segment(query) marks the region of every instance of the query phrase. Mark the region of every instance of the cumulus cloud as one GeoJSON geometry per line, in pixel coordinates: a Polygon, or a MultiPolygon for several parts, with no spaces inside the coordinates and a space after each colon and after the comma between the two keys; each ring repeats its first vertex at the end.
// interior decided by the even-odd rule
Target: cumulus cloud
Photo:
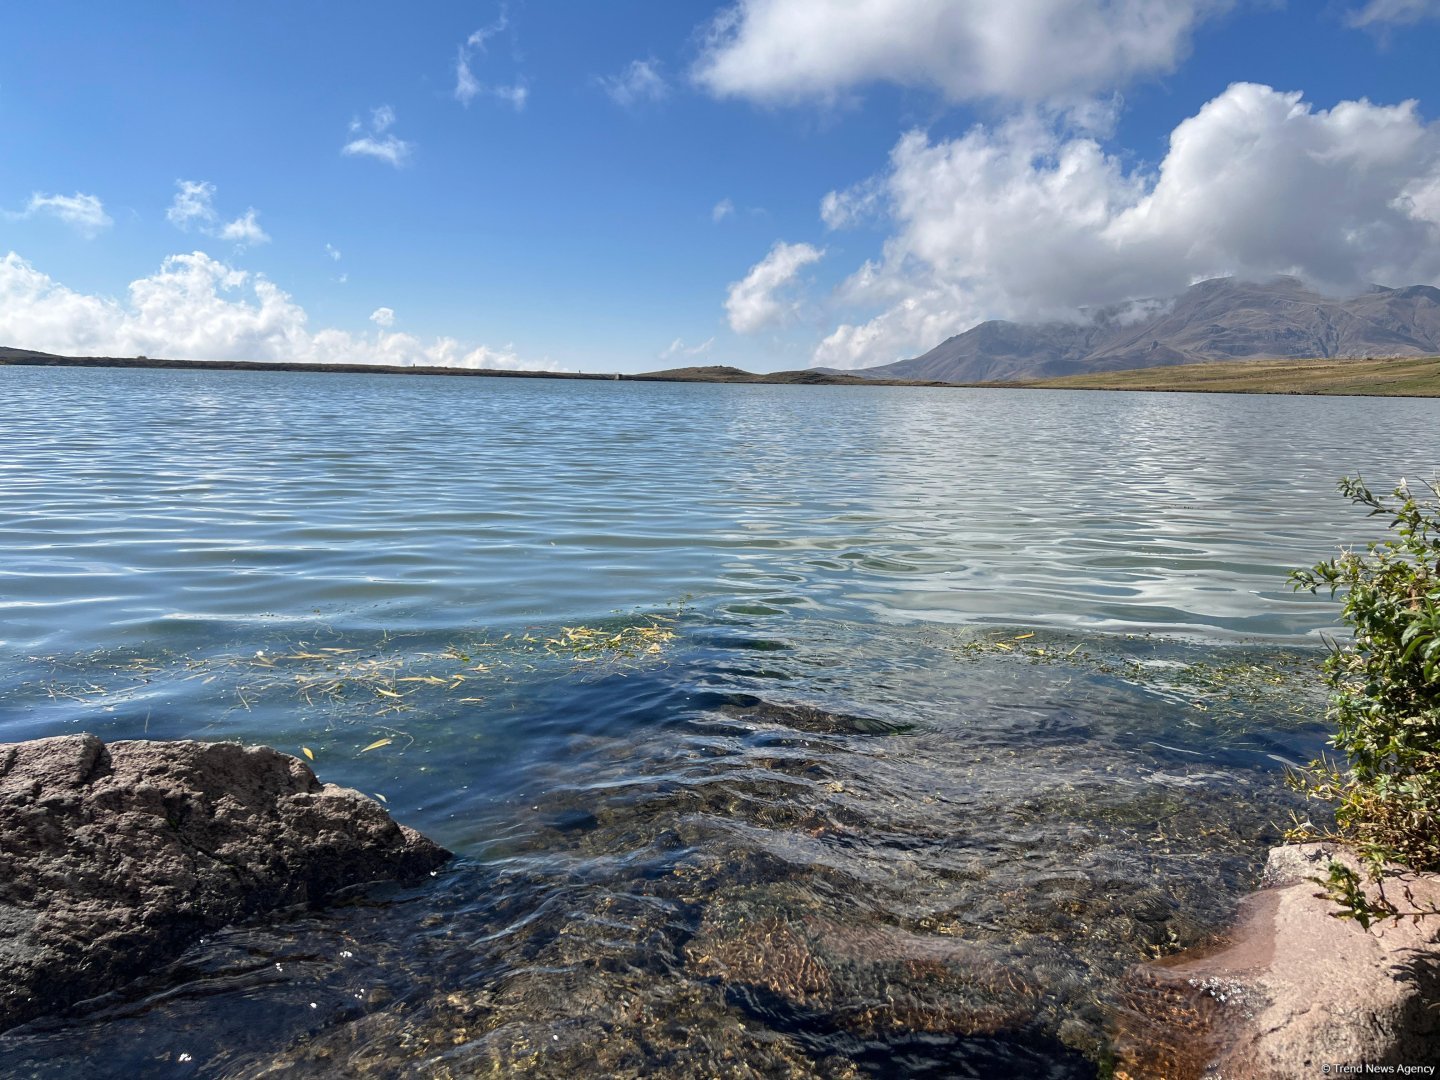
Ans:
{"type": "Polygon", "coordinates": [[[325,245],[325,251],[331,260],[338,262],[342,257],[341,252],[328,242],[325,245]]]}
{"type": "Polygon", "coordinates": [[[1370,0],[1362,6],[1347,12],[1346,22],[1353,27],[1368,28],[1412,24],[1431,18],[1440,18],[1440,0],[1370,0]]]}
{"type": "Polygon", "coordinates": [[[781,320],[797,306],[782,295],[804,267],[819,260],[824,252],[806,243],[789,244],[778,240],[768,254],[750,270],[744,279],[730,284],[725,305],[729,324],[736,333],[751,333],[781,320]]]}
{"type": "MultiPolygon", "coordinates": [[[[1440,129],[1425,123],[1413,101],[1390,106],[1349,100],[1326,110],[1307,104],[1299,94],[1245,83],[1233,85],[1176,127],[1157,171],[1129,170],[1091,138],[1073,134],[1032,114],[937,142],[917,130],[901,137],[878,184],[893,228],[880,258],[862,265],[836,293],[837,305],[879,313],[840,325],[816,350],[815,363],[840,367],[864,366],[918,353],[986,318],[1073,318],[1077,308],[1176,292],[1198,279],[1229,274],[1256,279],[1286,272],[1333,291],[1358,290],[1370,282],[1402,284],[1440,280],[1440,129]]],[[[827,221],[845,218],[833,205],[827,221]]]]}
{"type": "Polygon", "coordinates": [[[250,207],[243,216],[223,226],[216,235],[221,239],[247,246],[262,244],[270,242],[270,237],[257,222],[257,211],[250,207]]]}
{"type": "Polygon", "coordinates": [[[820,209],[821,219],[829,229],[836,230],[849,227],[879,215],[882,210],[884,186],[875,178],[856,185],[845,191],[831,191],[822,198],[820,209]]]}
{"type": "Polygon", "coordinates": [[[214,206],[216,187],[212,182],[177,179],[175,196],[166,212],[167,220],[183,231],[190,231],[193,227],[208,235],[246,247],[270,242],[271,238],[258,223],[258,211],[251,206],[243,216],[223,225],[219,225],[219,216],[214,206]]]}
{"type": "Polygon", "coordinates": [[[653,58],[632,61],[619,75],[598,78],[598,83],[609,97],[620,106],[628,108],[647,102],[657,102],[667,95],[669,87],[660,70],[660,63],[653,58]]]}
{"type": "Polygon", "coordinates": [[[308,330],[306,311],[265,276],[236,270],[200,251],[167,257],[157,273],[132,282],[125,300],[79,293],[59,283],[13,252],[0,259],[0,342],[67,355],[148,355],[184,359],[396,364],[537,370],[555,370],[556,364],[525,362],[509,347],[465,346],[454,338],[440,337],[426,342],[407,334],[384,332],[365,337],[337,329],[308,330]]]}
{"type": "Polygon", "coordinates": [[[390,307],[379,307],[369,316],[369,320],[382,329],[387,329],[393,326],[395,319],[395,312],[390,307]]]}
{"type": "Polygon", "coordinates": [[[354,137],[342,147],[341,153],[348,156],[365,156],[372,157],[399,168],[407,162],[413,149],[412,144],[400,139],[388,130],[395,124],[396,114],[390,105],[382,105],[372,110],[370,122],[368,128],[357,119],[351,121],[349,131],[354,137]]]}
{"type": "Polygon", "coordinates": [[[91,238],[114,223],[105,211],[102,202],[97,196],[77,192],[73,195],[45,194],[37,192],[32,194],[24,210],[17,212],[0,212],[0,217],[21,220],[42,216],[54,217],[87,238],[91,238]]]}
{"type": "Polygon", "coordinates": [[[212,203],[216,190],[214,184],[206,181],[196,181],[177,179],[175,197],[166,212],[167,219],[178,228],[186,230],[195,225],[211,225],[218,219],[212,203]]]}
{"type": "Polygon", "coordinates": [[[714,20],[692,76],[715,96],[745,98],[761,102],[834,101],[868,83],[885,82],[933,88],[954,102],[987,97],[1019,100],[1076,99],[1122,85],[1136,77],[1170,72],[1185,55],[1192,34],[1199,22],[1232,6],[1234,0],[1027,0],[1023,3],[998,3],[991,0],[737,0],[714,20]]]}

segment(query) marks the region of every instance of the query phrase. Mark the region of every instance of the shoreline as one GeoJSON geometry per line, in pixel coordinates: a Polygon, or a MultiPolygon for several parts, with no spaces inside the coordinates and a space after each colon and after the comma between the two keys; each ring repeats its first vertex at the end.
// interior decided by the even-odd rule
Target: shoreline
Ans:
{"type": "Polygon", "coordinates": [[[185,370],[281,371],[306,373],[488,377],[598,381],[708,383],[763,385],[926,387],[956,389],[1088,390],[1125,392],[1427,398],[1440,397],[1440,357],[1377,359],[1239,360],[1109,371],[1038,379],[959,382],[867,378],[829,370],[807,369],[758,374],[727,366],[681,368],[641,373],[562,372],[420,366],[241,361],[194,361],[143,357],[65,356],[0,347],[0,366],[185,370]]]}
{"type": "Polygon", "coordinates": [[[949,387],[980,385],[911,380],[873,379],[814,370],[803,370],[758,374],[731,368],[707,369],[682,369],[643,373],[596,373],[426,366],[240,361],[197,361],[142,357],[66,356],[0,348],[0,368],[11,366],[183,370],[279,371],[304,373],[406,375],[464,377],[501,377],[587,381],[742,383],[772,385],[908,386],[949,387]]]}

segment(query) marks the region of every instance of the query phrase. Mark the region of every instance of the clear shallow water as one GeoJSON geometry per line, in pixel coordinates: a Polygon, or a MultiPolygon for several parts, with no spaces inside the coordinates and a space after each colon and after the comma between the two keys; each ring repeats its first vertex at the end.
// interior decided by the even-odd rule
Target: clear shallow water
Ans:
{"type": "Polygon", "coordinates": [[[1280,771],[1322,745],[1309,667],[1335,606],[1286,589],[1285,572],[1375,533],[1333,490],[1338,476],[1359,470],[1376,485],[1440,473],[1431,401],[688,385],[0,368],[0,740],[92,729],[103,737],[241,738],[312,753],[320,776],[384,795],[395,814],[460,852],[458,865],[430,888],[272,928],[229,931],[97,1015],[6,1040],[21,1073],[64,1075],[81,1060],[114,1062],[114,1074],[251,1075],[268,1066],[302,1074],[467,1075],[485,1071],[798,1075],[1091,1075],[1105,1027],[1106,989],[1127,964],[1219,926],[1293,808],[1280,771]]]}

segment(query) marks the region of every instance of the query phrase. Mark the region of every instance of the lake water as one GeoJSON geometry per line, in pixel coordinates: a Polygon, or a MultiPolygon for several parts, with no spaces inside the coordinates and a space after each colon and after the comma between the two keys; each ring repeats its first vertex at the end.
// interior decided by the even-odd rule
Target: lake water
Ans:
{"type": "Polygon", "coordinates": [[[383,796],[392,812],[461,855],[434,883],[271,927],[229,930],[86,1017],[23,1029],[0,1042],[17,1076],[481,1075],[1094,1076],[1117,978],[1129,964],[1198,940],[1222,925],[1293,812],[1307,812],[1284,787],[1282,770],[1324,746],[1315,666],[1338,605],[1288,590],[1285,573],[1380,532],[1334,491],[1338,477],[1359,471],[1377,488],[1440,475],[1436,403],[1410,400],[684,384],[7,367],[0,370],[0,741],[62,734],[240,739],[311,754],[319,776],[383,796]]]}

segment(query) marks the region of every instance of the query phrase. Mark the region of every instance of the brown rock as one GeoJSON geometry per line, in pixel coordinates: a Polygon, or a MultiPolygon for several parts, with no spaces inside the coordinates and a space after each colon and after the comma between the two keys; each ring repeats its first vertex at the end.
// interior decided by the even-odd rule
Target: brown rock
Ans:
{"type": "MultiPolygon", "coordinates": [[[[1375,922],[1368,931],[1351,919],[1336,918],[1339,907],[1312,878],[1325,879],[1332,858],[1359,870],[1354,854],[1329,844],[1306,844],[1272,849],[1265,872],[1267,888],[1243,901],[1234,932],[1225,941],[1134,970],[1118,1024],[1116,1076],[1255,1080],[1320,1075],[1324,1066],[1371,1066],[1430,1065],[1440,1060],[1440,914],[1375,922]]],[[[1385,881],[1385,895],[1403,912],[1440,908],[1440,877],[1397,873],[1385,881]]]]}
{"type": "Polygon", "coordinates": [[[106,745],[93,735],[75,735],[0,746],[0,1031],[112,989],[146,970],[174,958],[198,937],[222,926],[295,905],[320,906],[345,889],[383,880],[416,880],[444,863],[450,854],[392,819],[377,803],[352,790],[320,782],[305,763],[268,748],[227,743],[120,741],[106,745]]]}

